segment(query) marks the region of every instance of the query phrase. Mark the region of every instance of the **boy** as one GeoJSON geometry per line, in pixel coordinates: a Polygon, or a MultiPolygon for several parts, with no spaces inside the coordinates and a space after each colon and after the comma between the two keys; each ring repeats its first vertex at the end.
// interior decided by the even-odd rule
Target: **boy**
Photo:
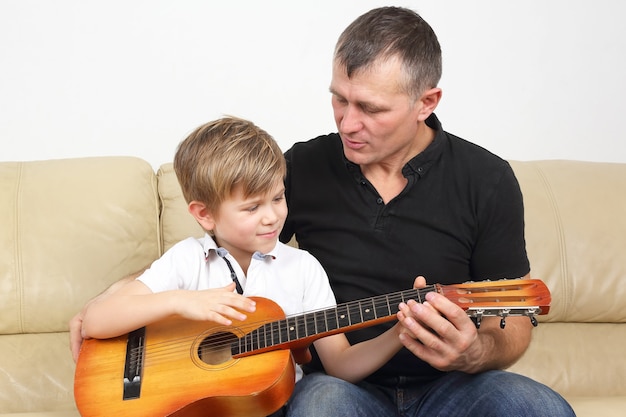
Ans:
{"type": "MultiPolygon", "coordinates": [[[[335,306],[335,300],[325,272],[317,260],[307,252],[280,243],[278,239],[287,215],[284,187],[286,164],[282,152],[273,138],[250,122],[232,117],[225,117],[199,127],[179,145],[174,161],[174,168],[190,212],[207,233],[202,239],[189,238],[176,244],[139,277],[87,306],[83,317],[83,336],[95,338],[108,338],[121,335],[171,316],[180,316],[188,319],[210,321],[229,326],[232,319],[245,320],[245,312],[255,312],[255,304],[248,296],[259,296],[271,299],[281,307],[287,316],[313,310],[335,306]]],[[[402,347],[398,336],[401,328],[397,325],[377,338],[351,346],[343,334],[329,336],[313,342],[329,375],[356,382],[378,369],[402,347]]]]}

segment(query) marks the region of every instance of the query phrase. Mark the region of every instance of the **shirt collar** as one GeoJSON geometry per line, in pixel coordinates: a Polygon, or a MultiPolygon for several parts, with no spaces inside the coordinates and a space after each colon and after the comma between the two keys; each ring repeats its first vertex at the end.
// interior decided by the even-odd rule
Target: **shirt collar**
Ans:
{"type": "MultiPolygon", "coordinates": [[[[222,247],[218,247],[213,237],[206,233],[203,246],[203,251],[205,255],[205,260],[209,258],[211,252],[215,252],[219,257],[225,257],[229,254],[228,250],[222,247]]],[[[258,260],[262,261],[268,259],[276,259],[276,254],[278,245],[278,241],[274,248],[269,252],[265,254],[258,251],[252,255],[252,259],[258,260]]]]}
{"type": "MultiPolygon", "coordinates": [[[[416,174],[420,177],[425,176],[428,170],[442,154],[447,138],[440,122],[433,112],[425,121],[428,127],[432,128],[435,132],[435,136],[432,142],[421,152],[408,161],[402,170],[404,177],[416,174]]],[[[348,160],[342,152],[343,158],[348,170],[352,172],[356,179],[360,181],[362,176],[359,165],[348,160]]]]}
{"type": "Polygon", "coordinates": [[[439,120],[433,112],[425,121],[428,127],[429,127],[435,131],[435,136],[432,142],[421,152],[413,157],[403,168],[403,173],[405,177],[414,173],[416,173],[420,178],[426,175],[429,169],[441,155],[443,151],[446,139],[446,135],[439,120]]]}

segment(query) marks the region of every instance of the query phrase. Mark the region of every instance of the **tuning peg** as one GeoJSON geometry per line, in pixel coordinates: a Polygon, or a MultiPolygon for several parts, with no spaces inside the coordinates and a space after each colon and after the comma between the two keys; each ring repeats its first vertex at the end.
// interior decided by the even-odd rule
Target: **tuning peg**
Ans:
{"type": "Polygon", "coordinates": [[[510,312],[510,309],[503,309],[497,314],[501,317],[500,324],[500,328],[503,329],[505,328],[506,324],[506,319],[508,316],[510,312]]]}
{"type": "Polygon", "coordinates": [[[531,322],[531,324],[535,327],[539,326],[538,325],[538,322],[535,316],[531,314],[530,316],[529,314],[529,318],[531,322]]]}
{"type": "Polygon", "coordinates": [[[474,311],[473,315],[470,317],[478,330],[480,328],[482,319],[484,312],[482,309],[477,309],[479,310],[474,311]]]}

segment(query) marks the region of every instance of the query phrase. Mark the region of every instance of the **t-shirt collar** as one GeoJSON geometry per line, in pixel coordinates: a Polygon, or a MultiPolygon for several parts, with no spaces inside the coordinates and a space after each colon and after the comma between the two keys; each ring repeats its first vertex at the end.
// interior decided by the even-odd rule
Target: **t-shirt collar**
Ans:
{"type": "MultiPolygon", "coordinates": [[[[424,122],[435,131],[435,136],[433,140],[423,151],[416,155],[404,166],[402,171],[405,177],[411,175],[416,174],[420,177],[424,177],[430,168],[443,152],[446,135],[439,120],[433,112],[424,122]]],[[[356,175],[358,174],[357,180],[360,180],[360,167],[356,164],[348,160],[342,152],[342,155],[348,169],[356,175]]]]}
{"type": "MultiPolygon", "coordinates": [[[[213,237],[206,233],[203,246],[203,251],[205,255],[205,259],[209,260],[208,259],[211,252],[215,252],[219,257],[225,257],[229,254],[228,250],[222,247],[218,247],[213,237]]],[[[278,242],[277,242],[274,248],[269,252],[264,254],[258,251],[254,252],[251,258],[257,260],[275,259],[277,250],[278,242]]]]}

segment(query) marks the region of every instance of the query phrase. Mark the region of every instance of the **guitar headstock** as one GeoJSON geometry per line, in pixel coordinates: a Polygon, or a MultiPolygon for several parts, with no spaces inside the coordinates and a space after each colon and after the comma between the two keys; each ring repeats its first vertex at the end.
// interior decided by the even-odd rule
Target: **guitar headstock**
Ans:
{"type": "Polygon", "coordinates": [[[547,314],[550,308],[551,297],[550,292],[545,283],[538,279],[510,279],[506,280],[473,282],[450,285],[440,286],[439,291],[446,297],[465,310],[479,328],[482,317],[491,316],[498,316],[502,318],[500,327],[504,327],[506,317],[513,316],[528,316],[535,327],[537,323],[535,316],[547,314]]]}

